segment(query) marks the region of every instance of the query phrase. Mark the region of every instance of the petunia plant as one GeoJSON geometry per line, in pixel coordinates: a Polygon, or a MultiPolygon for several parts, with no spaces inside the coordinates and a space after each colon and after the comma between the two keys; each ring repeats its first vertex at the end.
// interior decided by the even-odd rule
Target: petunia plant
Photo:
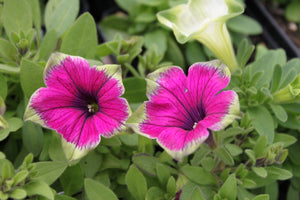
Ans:
{"type": "MultiPolygon", "coordinates": [[[[115,13],[109,13],[99,21],[93,17],[94,1],[64,0],[0,0],[0,199],[64,199],[185,200],[195,199],[220,200],[258,200],[279,199],[296,200],[299,195],[300,161],[299,157],[300,137],[299,85],[300,59],[287,57],[283,49],[269,50],[267,46],[254,43],[249,35],[262,33],[262,26],[246,15],[240,15],[244,9],[242,0],[114,0],[120,9],[115,13]]],[[[103,10],[107,5],[101,4],[103,10]]]]}
{"type": "Polygon", "coordinates": [[[44,127],[54,129],[62,136],[67,159],[72,160],[78,159],[85,155],[89,150],[95,148],[100,142],[100,136],[107,137],[111,137],[116,131],[120,130],[122,126],[127,119],[129,114],[129,108],[126,100],[119,97],[124,93],[124,88],[121,81],[121,71],[120,66],[114,65],[94,66],[90,68],[89,63],[81,57],[71,56],[59,53],[56,53],[51,55],[44,71],[44,80],[47,87],[38,89],[32,96],[25,111],[24,120],[30,120],[39,124],[44,127]]]}
{"type": "Polygon", "coordinates": [[[230,71],[222,62],[216,60],[211,62],[201,63],[197,63],[189,67],[188,77],[186,76],[181,68],[177,67],[168,67],[162,68],[152,73],[147,76],[147,95],[149,99],[140,109],[143,109],[145,113],[139,118],[140,122],[137,126],[133,126],[140,133],[150,138],[155,138],[160,145],[171,155],[176,159],[182,161],[185,156],[192,153],[209,137],[213,138],[213,131],[218,131],[229,125],[233,120],[239,116],[239,102],[237,94],[232,90],[220,92],[228,85],[230,78],[230,71]]]}
{"type": "Polygon", "coordinates": [[[243,11],[243,6],[234,0],[217,0],[213,1],[207,0],[189,0],[187,4],[182,4],[168,10],[162,11],[157,14],[158,20],[163,24],[172,29],[179,43],[184,43],[193,39],[197,40],[205,45],[214,53],[216,57],[223,61],[229,68],[231,72],[235,71],[238,67],[230,37],[226,25],[227,20],[241,14],[243,11]]]}

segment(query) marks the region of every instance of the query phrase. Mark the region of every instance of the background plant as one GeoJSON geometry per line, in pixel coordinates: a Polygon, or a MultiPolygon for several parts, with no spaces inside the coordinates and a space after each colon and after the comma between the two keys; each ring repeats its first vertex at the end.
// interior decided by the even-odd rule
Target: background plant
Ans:
{"type": "Polygon", "coordinates": [[[107,17],[97,25],[89,13],[79,14],[79,0],[51,0],[46,3],[36,0],[5,0],[0,3],[0,120],[0,198],[64,199],[177,199],[230,199],[276,199],[285,195],[281,190],[282,180],[289,180],[287,199],[299,199],[300,160],[298,154],[300,146],[299,141],[300,117],[299,102],[297,94],[287,102],[279,102],[275,100],[276,93],[286,88],[297,90],[300,86],[295,84],[300,70],[300,60],[295,58],[288,61],[283,49],[271,50],[259,45],[255,48],[248,36],[260,34],[262,30],[258,23],[245,15],[240,15],[227,22],[237,54],[237,58],[240,69],[233,74],[229,88],[235,90],[239,95],[243,116],[226,129],[215,133],[216,147],[212,148],[204,144],[193,154],[189,156],[181,163],[176,162],[153,141],[134,133],[129,129],[117,136],[110,139],[103,139],[98,147],[76,163],[69,163],[64,156],[59,136],[53,131],[44,129],[30,122],[23,123],[23,114],[29,98],[36,89],[43,86],[43,69],[51,53],[56,51],[81,56],[89,60],[91,65],[106,62],[106,56],[113,55],[116,62],[122,66],[125,90],[124,96],[128,101],[133,111],[146,99],[146,85],[144,78],[148,73],[167,65],[179,65],[186,71],[186,67],[195,62],[213,59],[214,55],[199,43],[192,41],[183,45],[178,44],[170,31],[161,26],[155,17],[157,12],[187,1],[150,1],[140,0],[116,1],[124,11],[107,17]],[[96,25],[100,28],[108,42],[98,44],[96,25]]]}

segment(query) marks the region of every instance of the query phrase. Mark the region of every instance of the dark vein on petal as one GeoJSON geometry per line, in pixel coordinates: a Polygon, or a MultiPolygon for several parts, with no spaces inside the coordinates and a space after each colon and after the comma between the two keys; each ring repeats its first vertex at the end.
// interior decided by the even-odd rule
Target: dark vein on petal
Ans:
{"type": "Polygon", "coordinates": [[[173,96],[176,98],[176,99],[184,109],[187,113],[192,121],[196,121],[197,120],[192,117],[190,113],[184,105],[174,93],[162,85],[158,83],[159,85],[167,91],[173,96]]]}

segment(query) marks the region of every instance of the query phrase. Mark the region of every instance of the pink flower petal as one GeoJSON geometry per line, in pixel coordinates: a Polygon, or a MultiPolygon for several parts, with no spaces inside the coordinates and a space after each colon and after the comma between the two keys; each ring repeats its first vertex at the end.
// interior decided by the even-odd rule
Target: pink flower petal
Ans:
{"type": "Polygon", "coordinates": [[[219,61],[213,61],[205,63],[198,63],[194,64],[189,68],[189,72],[187,80],[187,87],[190,94],[192,98],[192,100],[196,102],[196,104],[203,104],[204,107],[206,107],[209,100],[215,96],[219,91],[225,88],[228,84],[230,80],[230,73],[228,68],[219,61]]]}
{"type": "Polygon", "coordinates": [[[224,128],[230,124],[238,115],[240,111],[239,110],[239,102],[237,94],[234,91],[231,90],[227,91],[223,91],[215,96],[216,97],[212,98],[210,102],[209,101],[206,108],[207,114],[206,112],[206,116],[203,120],[202,123],[208,128],[215,131],[218,131],[224,128]]]}
{"type": "Polygon", "coordinates": [[[227,126],[236,118],[239,113],[239,103],[237,94],[233,91],[227,91],[219,92],[227,86],[230,80],[230,72],[228,68],[218,60],[213,61],[204,63],[196,63],[190,67],[188,77],[185,76],[182,70],[178,67],[172,67],[162,68],[150,74],[147,81],[147,89],[149,101],[145,103],[142,110],[138,109],[138,113],[144,110],[146,114],[140,114],[143,120],[138,120],[139,126],[132,125],[132,127],[141,134],[152,139],[156,138],[158,143],[171,155],[176,159],[182,160],[184,156],[194,152],[199,145],[208,137],[209,133],[208,129],[213,130],[219,130],[227,126]]]}
{"type": "Polygon", "coordinates": [[[184,156],[185,156],[195,151],[200,145],[204,141],[205,141],[209,134],[208,130],[200,123],[198,124],[197,124],[195,128],[191,130],[186,130],[179,128],[175,127],[171,127],[165,128],[163,132],[159,135],[157,140],[159,144],[163,146],[173,157],[179,160],[182,160],[184,156]]]}
{"type": "Polygon", "coordinates": [[[127,101],[119,97],[124,93],[124,88],[121,81],[121,69],[119,65],[99,66],[90,68],[88,63],[84,58],[57,53],[51,56],[45,68],[44,77],[47,88],[41,88],[35,92],[31,98],[25,113],[25,119],[34,121],[44,126],[55,130],[62,135],[66,142],[74,145],[69,145],[65,144],[65,148],[75,148],[71,151],[77,151],[76,148],[81,150],[77,156],[85,154],[88,149],[93,148],[100,142],[100,135],[107,137],[112,136],[125,122],[129,115],[129,109],[127,101]]]}

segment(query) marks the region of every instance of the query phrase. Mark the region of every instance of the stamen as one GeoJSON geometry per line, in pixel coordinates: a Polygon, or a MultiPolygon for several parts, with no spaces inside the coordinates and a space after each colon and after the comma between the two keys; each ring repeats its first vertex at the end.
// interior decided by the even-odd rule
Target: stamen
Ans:
{"type": "Polygon", "coordinates": [[[88,104],[87,106],[89,114],[90,113],[95,113],[99,110],[99,106],[95,103],[91,103],[93,104],[88,104]]]}
{"type": "Polygon", "coordinates": [[[197,122],[194,122],[193,129],[195,129],[197,125],[197,122]]]}

